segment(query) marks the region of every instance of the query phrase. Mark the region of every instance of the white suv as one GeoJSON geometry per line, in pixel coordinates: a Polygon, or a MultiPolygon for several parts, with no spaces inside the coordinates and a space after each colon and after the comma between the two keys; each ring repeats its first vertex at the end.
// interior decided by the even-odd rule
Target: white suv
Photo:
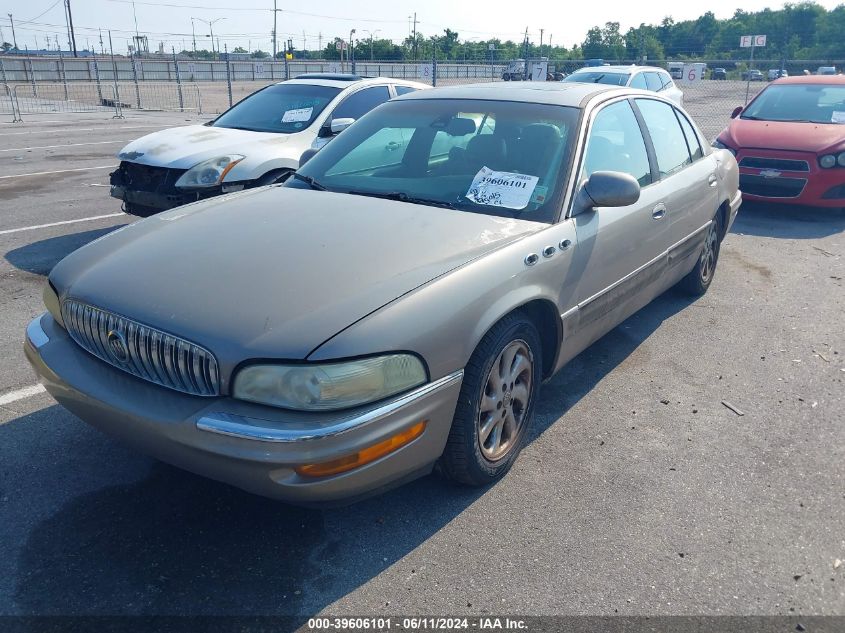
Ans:
{"type": "Polygon", "coordinates": [[[568,82],[599,83],[620,86],[627,86],[659,93],[679,106],[683,106],[683,92],[677,87],[669,73],[662,68],[643,66],[601,66],[597,67],[587,67],[577,70],[562,80],[568,82]]]}

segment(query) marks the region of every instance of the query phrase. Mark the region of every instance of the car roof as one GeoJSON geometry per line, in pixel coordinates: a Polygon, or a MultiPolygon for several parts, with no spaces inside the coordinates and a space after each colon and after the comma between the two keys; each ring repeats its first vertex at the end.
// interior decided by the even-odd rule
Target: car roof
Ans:
{"type": "Polygon", "coordinates": [[[611,65],[607,66],[585,67],[572,72],[572,74],[580,72],[598,71],[615,72],[621,73],[622,72],[628,73],[640,71],[658,71],[667,72],[666,70],[658,67],[633,65],[611,65]]]}
{"type": "Polygon", "coordinates": [[[493,82],[488,83],[441,87],[407,94],[397,98],[397,100],[418,99],[471,99],[520,102],[581,107],[592,97],[604,93],[653,95],[652,93],[602,84],[571,82],[493,82]]]}
{"type": "Polygon", "coordinates": [[[845,85],[845,76],[841,75],[797,75],[779,79],[773,83],[782,84],[790,84],[845,85]]]}
{"type": "Polygon", "coordinates": [[[314,76],[300,75],[295,78],[280,82],[276,84],[301,84],[334,87],[344,89],[353,86],[358,86],[374,84],[383,84],[387,83],[392,84],[412,86],[419,89],[431,87],[427,85],[407,80],[384,77],[374,77],[368,78],[349,75],[343,75],[343,79],[338,79],[326,78],[331,75],[318,73],[314,76]]]}

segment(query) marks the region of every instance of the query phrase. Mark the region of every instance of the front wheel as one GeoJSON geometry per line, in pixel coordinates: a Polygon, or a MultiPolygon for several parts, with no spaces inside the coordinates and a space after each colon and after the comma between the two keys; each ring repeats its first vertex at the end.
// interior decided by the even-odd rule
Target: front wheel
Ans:
{"type": "Polygon", "coordinates": [[[499,479],[508,471],[522,449],[533,413],[534,405],[542,377],[542,353],[539,335],[532,321],[522,314],[515,313],[506,317],[492,328],[478,345],[466,367],[460,395],[446,447],[439,463],[439,469],[446,477],[460,483],[477,486],[489,484],[499,479]]]}
{"type": "Polygon", "coordinates": [[[705,294],[714,277],[720,251],[721,235],[721,213],[717,213],[707,230],[701,254],[693,270],[682,279],[678,285],[682,290],[694,296],[699,296],[705,294]]]}

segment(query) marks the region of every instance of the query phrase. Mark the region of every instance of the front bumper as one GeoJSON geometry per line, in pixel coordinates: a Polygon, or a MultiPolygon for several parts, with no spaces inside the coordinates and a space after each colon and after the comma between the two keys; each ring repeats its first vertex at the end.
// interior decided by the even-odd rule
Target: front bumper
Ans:
{"type": "Polygon", "coordinates": [[[845,207],[845,169],[841,168],[822,169],[818,164],[817,155],[804,152],[752,149],[740,149],[737,154],[740,174],[740,186],[745,200],[771,203],[801,205],[817,207],[845,207]],[[793,170],[788,168],[790,162],[801,163],[807,166],[799,170],[793,170]],[[762,166],[754,167],[743,165],[743,161],[753,161],[762,166]],[[779,167],[780,162],[786,163],[787,168],[779,167]],[[774,165],[770,168],[764,162],[770,162],[774,165]]]}
{"type": "Polygon", "coordinates": [[[89,424],[162,461],[257,494],[304,505],[329,504],[352,501],[386,489],[429,472],[445,447],[464,372],[456,372],[410,393],[371,407],[323,415],[290,412],[239,401],[228,397],[199,397],[176,392],[134,377],[103,362],[81,349],[48,312],[34,319],[27,329],[25,353],[44,386],[60,404],[89,424]],[[427,420],[425,431],[411,443],[375,461],[348,472],[321,478],[301,477],[293,469],[300,464],[328,462],[376,444],[422,421],[427,420]]]}

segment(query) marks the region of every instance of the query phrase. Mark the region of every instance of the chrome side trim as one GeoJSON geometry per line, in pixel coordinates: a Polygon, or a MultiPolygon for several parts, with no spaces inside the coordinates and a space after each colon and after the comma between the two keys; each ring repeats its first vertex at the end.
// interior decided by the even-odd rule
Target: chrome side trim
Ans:
{"type": "Polygon", "coordinates": [[[362,426],[375,422],[399,411],[417,400],[430,395],[463,379],[464,370],[459,370],[440,379],[422,386],[378,407],[354,417],[339,421],[321,428],[303,427],[272,428],[265,426],[268,421],[225,413],[211,413],[203,416],[195,423],[198,430],[249,440],[277,443],[288,443],[315,440],[336,436],[362,426]]]}
{"type": "Polygon", "coordinates": [[[26,329],[26,335],[27,339],[34,348],[38,349],[49,342],[49,338],[46,334],[41,326],[41,320],[48,312],[44,312],[33,319],[28,325],[26,329]]]}

